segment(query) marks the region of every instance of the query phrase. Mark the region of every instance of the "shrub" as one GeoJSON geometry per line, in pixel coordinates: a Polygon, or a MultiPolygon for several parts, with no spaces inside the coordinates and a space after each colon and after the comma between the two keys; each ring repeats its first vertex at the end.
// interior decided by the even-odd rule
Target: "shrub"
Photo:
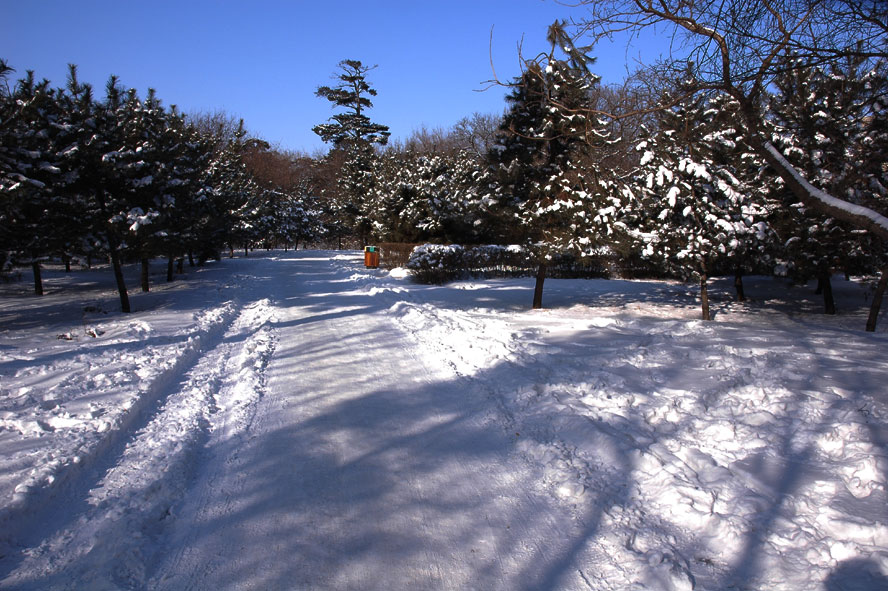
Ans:
{"type": "MultiPolygon", "coordinates": [[[[464,247],[457,245],[424,244],[414,248],[406,264],[416,281],[422,283],[441,283],[467,277],[515,277],[535,275],[539,263],[527,248],[516,245],[487,245],[464,247]]],[[[581,258],[569,253],[556,253],[548,262],[548,275],[553,278],[601,278],[610,276],[609,268],[613,265],[613,255],[607,251],[596,256],[581,258]]]]}
{"type": "Polygon", "coordinates": [[[441,283],[458,278],[464,274],[463,258],[465,249],[457,245],[447,245],[425,244],[415,247],[412,251],[406,266],[411,272],[416,281],[422,283],[441,283]]]}

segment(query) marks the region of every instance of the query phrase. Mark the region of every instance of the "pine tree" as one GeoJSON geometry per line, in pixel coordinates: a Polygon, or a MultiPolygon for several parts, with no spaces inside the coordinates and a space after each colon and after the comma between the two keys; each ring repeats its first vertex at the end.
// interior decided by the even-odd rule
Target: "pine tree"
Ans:
{"type": "Polygon", "coordinates": [[[313,130],[324,141],[333,145],[333,150],[344,152],[343,163],[339,173],[334,205],[337,216],[341,216],[340,223],[344,220],[347,229],[365,239],[370,234],[371,222],[367,216],[365,197],[373,192],[375,180],[380,166],[377,155],[373,148],[374,144],[385,145],[390,135],[388,127],[371,121],[364,112],[373,107],[369,97],[378,95],[366,80],[366,74],[373,69],[356,60],[344,60],[338,63],[341,72],[336,78],[339,82],[335,87],[322,86],[317,89],[316,96],[329,100],[332,107],[344,110],[330,118],[332,122],[315,126],[313,130]]]}
{"type": "Polygon", "coordinates": [[[69,256],[73,240],[67,218],[72,209],[58,191],[66,181],[59,166],[59,143],[64,141],[65,127],[60,123],[59,92],[50,88],[47,80],[36,82],[31,71],[16,84],[15,91],[2,97],[3,120],[0,124],[0,221],[4,236],[0,241],[4,265],[27,264],[33,268],[35,293],[42,296],[41,262],[54,255],[69,256]]]}
{"type": "Polygon", "coordinates": [[[376,67],[364,66],[359,60],[342,60],[338,65],[342,71],[336,78],[340,83],[334,87],[322,86],[317,89],[316,96],[324,98],[331,102],[333,107],[346,110],[331,117],[332,122],[315,126],[313,130],[326,143],[331,143],[334,148],[352,147],[366,143],[385,145],[390,135],[387,126],[373,123],[363,112],[372,108],[372,103],[368,96],[377,96],[377,91],[371,87],[366,80],[366,74],[376,67]]]}
{"type": "Polygon", "coordinates": [[[711,99],[700,95],[661,112],[658,131],[638,145],[642,154],[637,183],[626,219],[639,242],[642,256],[685,278],[698,280],[701,290],[701,307],[703,320],[711,320],[707,283],[711,275],[728,267],[739,269],[753,256],[759,256],[770,235],[765,219],[766,211],[752,201],[749,186],[743,181],[744,175],[734,164],[741,163],[743,135],[733,119],[730,99],[720,96],[711,99]]]}
{"type": "Polygon", "coordinates": [[[565,23],[556,22],[549,29],[548,40],[552,48],[548,54],[526,63],[525,72],[513,82],[513,90],[507,97],[509,107],[489,156],[497,182],[487,197],[488,209],[494,213],[501,239],[523,243],[534,256],[538,266],[533,308],[541,308],[543,287],[549,259],[566,250],[586,255],[593,250],[598,236],[589,227],[611,189],[604,171],[581,167],[582,163],[595,161],[589,155],[608,138],[603,124],[587,114],[592,110],[590,88],[599,81],[588,69],[594,60],[588,56],[589,47],[576,47],[564,32],[565,23]],[[564,57],[556,58],[556,52],[564,52],[564,57]]]}
{"type": "MultiPolygon", "coordinates": [[[[871,204],[871,208],[888,212],[888,166],[886,166],[886,154],[888,154],[888,62],[883,60],[875,64],[862,78],[871,100],[866,109],[864,119],[861,123],[853,157],[860,165],[857,170],[861,177],[861,182],[855,185],[869,187],[870,191],[869,195],[861,197],[871,204]]],[[[871,332],[875,331],[883,296],[888,285],[888,246],[878,242],[875,252],[884,254],[877,263],[880,268],[881,276],[876,285],[866,329],[871,332]]]]}
{"type": "MultiPolygon", "coordinates": [[[[816,187],[834,195],[840,195],[851,203],[885,211],[884,185],[878,183],[880,163],[866,130],[877,119],[874,108],[886,90],[884,67],[867,71],[861,59],[850,59],[845,63],[830,69],[787,67],[775,82],[776,92],[769,96],[769,108],[773,142],[796,168],[816,187]]],[[[871,253],[885,251],[865,230],[860,230],[817,212],[798,201],[779,179],[769,178],[767,184],[768,198],[783,205],[784,214],[775,224],[782,235],[794,275],[802,280],[812,276],[818,279],[818,291],[823,293],[825,313],[832,314],[837,312],[829,280],[833,272],[840,269],[846,272],[873,272],[877,263],[871,253]]],[[[793,65],[793,56],[783,56],[786,65],[793,65]]]]}
{"type": "Polygon", "coordinates": [[[476,177],[481,170],[481,165],[477,158],[463,151],[453,154],[429,155],[408,152],[388,154],[382,158],[381,171],[375,192],[370,196],[372,229],[375,236],[385,241],[405,242],[472,243],[480,238],[477,210],[479,205],[476,177]]]}

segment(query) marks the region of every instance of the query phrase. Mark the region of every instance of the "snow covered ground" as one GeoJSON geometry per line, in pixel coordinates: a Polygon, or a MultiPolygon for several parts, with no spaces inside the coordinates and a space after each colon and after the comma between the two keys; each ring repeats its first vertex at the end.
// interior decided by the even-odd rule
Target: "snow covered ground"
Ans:
{"type": "Polygon", "coordinates": [[[133,293],[134,314],[119,314],[108,270],[46,273],[47,296],[31,297],[28,282],[0,285],[0,589],[888,589],[888,332],[865,333],[866,288],[837,280],[839,316],[823,317],[810,287],[794,288],[770,279],[747,280],[748,304],[732,303],[727,283],[713,286],[715,322],[701,322],[694,287],[665,282],[548,280],[542,310],[528,311],[534,280],[462,281],[443,286],[416,286],[400,273],[363,269],[361,253],[275,252],[213,263],[170,285],[157,280],[150,294],[133,293]]]}

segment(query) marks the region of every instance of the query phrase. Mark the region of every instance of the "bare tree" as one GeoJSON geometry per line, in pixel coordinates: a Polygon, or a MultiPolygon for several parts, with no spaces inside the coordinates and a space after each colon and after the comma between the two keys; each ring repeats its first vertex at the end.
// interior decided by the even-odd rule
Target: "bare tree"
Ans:
{"type": "Polygon", "coordinates": [[[414,129],[406,139],[390,142],[389,147],[390,151],[432,155],[437,154],[456,154],[461,148],[452,131],[440,127],[430,128],[423,125],[418,128],[414,129]]]}
{"type": "MultiPolygon", "coordinates": [[[[888,4],[881,0],[580,0],[569,5],[588,8],[588,16],[574,22],[577,34],[596,41],[622,33],[636,34],[651,28],[672,37],[671,56],[655,67],[667,76],[686,78],[690,72],[694,83],[687,93],[724,92],[736,99],[743,119],[751,133],[750,143],[755,150],[780,176],[800,201],[821,212],[888,240],[888,219],[881,213],[819,190],[808,182],[771,143],[765,133],[762,99],[780,67],[808,67],[833,63],[851,56],[873,60],[888,59],[888,4]],[[791,66],[777,58],[790,54],[796,58],[791,66]]],[[[644,109],[631,113],[608,114],[617,118],[643,113],[644,109]]],[[[675,97],[681,101],[688,95],[675,97]]]]}
{"type": "Polygon", "coordinates": [[[225,145],[234,140],[241,134],[241,139],[245,141],[251,136],[245,129],[243,119],[221,110],[210,112],[194,112],[186,115],[186,121],[197,129],[203,136],[216,138],[218,143],[216,147],[220,149],[225,145]]]}
{"type": "Polygon", "coordinates": [[[460,119],[455,125],[452,133],[456,137],[461,149],[469,151],[481,157],[485,156],[496,141],[495,137],[502,120],[502,116],[493,114],[483,114],[475,112],[472,116],[460,119]]]}

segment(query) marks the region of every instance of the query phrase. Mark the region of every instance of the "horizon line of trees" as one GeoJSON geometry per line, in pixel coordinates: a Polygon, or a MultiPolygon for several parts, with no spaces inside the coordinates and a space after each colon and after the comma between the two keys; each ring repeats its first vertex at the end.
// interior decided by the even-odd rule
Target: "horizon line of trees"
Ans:
{"type": "MultiPolygon", "coordinates": [[[[522,74],[504,85],[510,89],[503,116],[474,114],[447,131],[421,128],[405,140],[389,144],[389,129],[368,117],[376,92],[365,79],[373,68],[353,59],[340,62],[337,84],[316,90],[338,112],[313,130],[332,147],[327,154],[313,157],[278,152],[260,139],[245,139],[242,125],[225,135],[218,120],[190,121],[173,109],[163,110],[152,91],[144,101],[110,81],[104,101],[85,100],[74,69],[66,89],[55,90],[26,78],[4,95],[0,150],[0,225],[9,238],[0,247],[17,264],[38,263],[41,257],[85,253],[180,256],[201,247],[324,241],[340,246],[376,242],[521,245],[535,263],[537,280],[533,305],[540,307],[549,261],[567,255],[577,258],[616,257],[661,274],[700,282],[703,318],[709,318],[707,282],[712,275],[734,273],[740,299],[743,273],[785,273],[797,279],[818,278],[826,313],[836,313],[829,282],[833,272],[882,275],[867,329],[873,331],[888,262],[881,222],[888,210],[888,55],[860,48],[834,51],[787,42],[767,56],[768,77],[719,81],[706,67],[711,54],[646,71],[620,86],[604,86],[594,72],[593,46],[581,46],[562,21],[548,28],[549,51],[524,61],[522,74]],[[55,212],[78,211],[78,234],[41,232],[55,222],[55,212]]],[[[670,18],[687,27],[682,5],[644,21],[645,6],[613,0],[642,27],[670,18]]],[[[747,48],[724,43],[723,65],[747,48]]],[[[763,40],[755,21],[748,22],[754,42],[763,40]]]]}

